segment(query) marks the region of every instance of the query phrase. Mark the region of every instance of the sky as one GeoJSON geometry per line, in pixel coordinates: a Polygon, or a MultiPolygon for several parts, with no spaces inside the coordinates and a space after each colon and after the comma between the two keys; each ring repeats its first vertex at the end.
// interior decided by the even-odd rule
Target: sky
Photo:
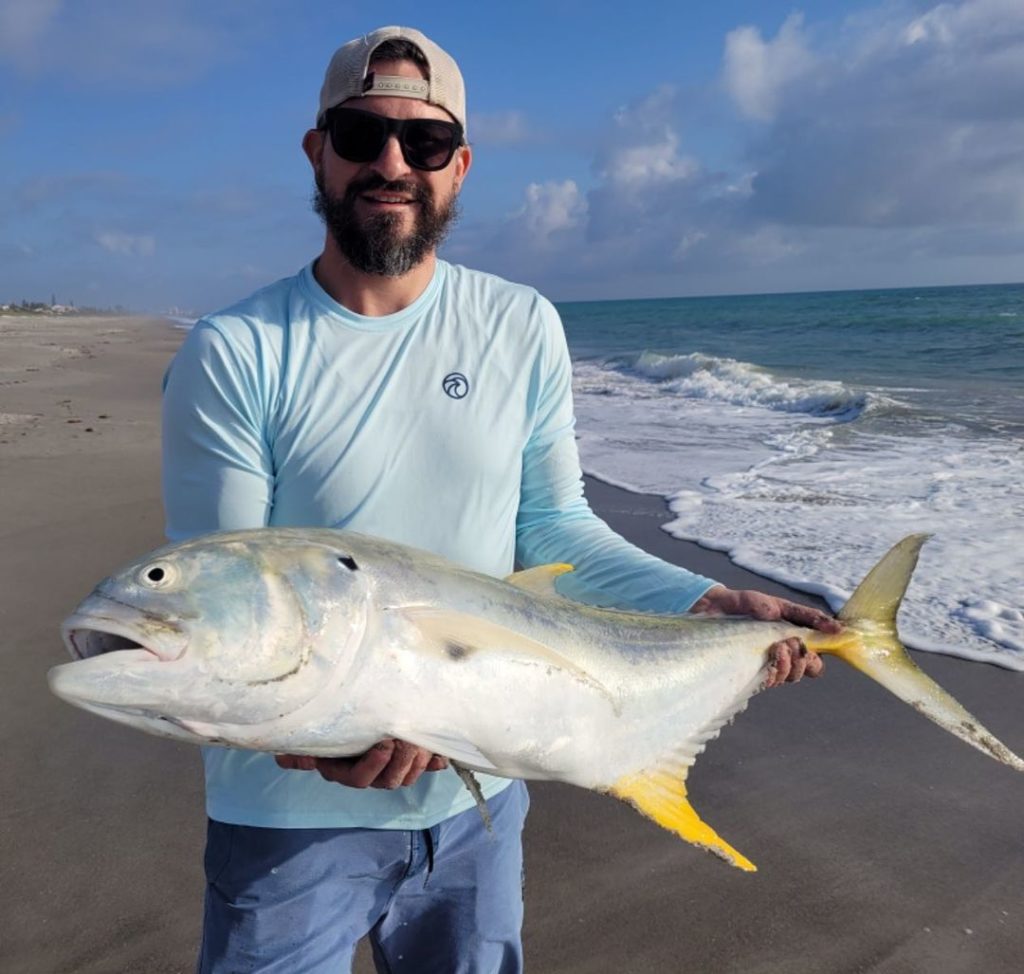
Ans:
{"type": "Polygon", "coordinates": [[[336,46],[381,25],[403,24],[421,29],[457,58],[466,80],[473,167],[462,193],[462,216],[441,253],[448,259],[534,285],[555,301],[1024,281],[1024,0],[860,0],[635,2],[377,3],[370,21],[365,3],[319,0],[0,0],[0,301],[39,300],[150,310],[212,311],[302,267],[319,252],[324,232],[310,206],[312,177],[299,143],[314,116],[324,69],[336,46]]]}

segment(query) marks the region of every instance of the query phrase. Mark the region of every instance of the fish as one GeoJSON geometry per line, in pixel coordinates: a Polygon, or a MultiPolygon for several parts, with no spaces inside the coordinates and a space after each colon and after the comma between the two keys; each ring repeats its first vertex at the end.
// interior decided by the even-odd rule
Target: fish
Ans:
{"type": "Polygon", "coordinates": [[[652,614],[596,607],[564,598],[555,585],[571,564],[534,566],[501,579],[471,571],[433,554],[384,539],[326,528],[261,528],[216,533],[164,546],[103,580],[62,625],[62,637],[73,660],[49,671],[49,687],[58,697],[91,713],[156,735],[196,743],[301,755],[354,756],[384,739],[402,739],[449,758],[472,789],[472,772],[522,779],[559,781],[614,796],[683,839],[748,872],[757,867],[701,819],[689,800],[686,777],[702,751],[766,683],[771,644],[797,636],[809,650],[843,659],[955,736],[1020,772],[1024,763],[916,665],[899,639],[895,619],[927,535],[909,535],[882,557],[836,616],[843,626],[835,633],[817,632],[792,623],[694,614],[652,614]]]}

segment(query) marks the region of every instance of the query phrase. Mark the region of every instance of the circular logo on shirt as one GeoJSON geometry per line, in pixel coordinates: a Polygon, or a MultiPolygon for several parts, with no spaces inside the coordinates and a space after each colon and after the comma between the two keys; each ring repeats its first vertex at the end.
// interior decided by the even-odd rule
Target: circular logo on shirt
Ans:
{"type": "Polygon", "coordinates": [[[450,398],[457,399],[462,399],[469,393],[469,382],[464,374],[457,372],[452,372],[445,376],[442,382],[442,387],[444,391],[450,398]]]}

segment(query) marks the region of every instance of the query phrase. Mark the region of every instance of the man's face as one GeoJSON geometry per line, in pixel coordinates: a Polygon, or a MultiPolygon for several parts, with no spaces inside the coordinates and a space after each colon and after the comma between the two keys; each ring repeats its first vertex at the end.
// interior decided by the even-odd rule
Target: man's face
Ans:
{"type": "MultiPolygon", "coordinates": [[[[407,164],[395,137],[390,137],[376,160],[363,163],[349,162],[336,154],[326,133],[309,132],[303,144],[314,170],[316,189],[313,205],[347,262],[364,273],[393,277],[405,274],[436,250],[457,214],[457,195],[470,163],[470,149],[461,146],[444,169],[432,172],[414,169],[407,164]]],[[[417,99],[371,96],[345,101],[345,106],[399,119],[424,118],[452,119],[444,110],[417,99]]],[[[374,62],[373,70],[386,75],[423,77],[419,67],[410,62],[374,62]]]]}

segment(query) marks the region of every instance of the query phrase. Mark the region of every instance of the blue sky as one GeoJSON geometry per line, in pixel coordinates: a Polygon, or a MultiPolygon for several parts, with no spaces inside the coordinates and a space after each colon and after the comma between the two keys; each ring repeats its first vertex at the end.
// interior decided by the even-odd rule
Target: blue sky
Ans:
{"type": "Polygon", "coordinates": [[[330,54],[343,41],[388,22],[418,26],[455,55],[466,76],[474,167],[463,194],[463,217],[444,250],[448,258],[536,285],[555,300],[1015,281],[1024,280],[1024,2],[1020,0],[892,0],[888,2],[656,2],[378,3],[371,22],[363,2],[305,0],[0,0],[0,300],[47,299],[148,309],[213,309],[297,269],[318,251],[323,232],[309,207],[311,177],[300,147],[330,54]]]}

